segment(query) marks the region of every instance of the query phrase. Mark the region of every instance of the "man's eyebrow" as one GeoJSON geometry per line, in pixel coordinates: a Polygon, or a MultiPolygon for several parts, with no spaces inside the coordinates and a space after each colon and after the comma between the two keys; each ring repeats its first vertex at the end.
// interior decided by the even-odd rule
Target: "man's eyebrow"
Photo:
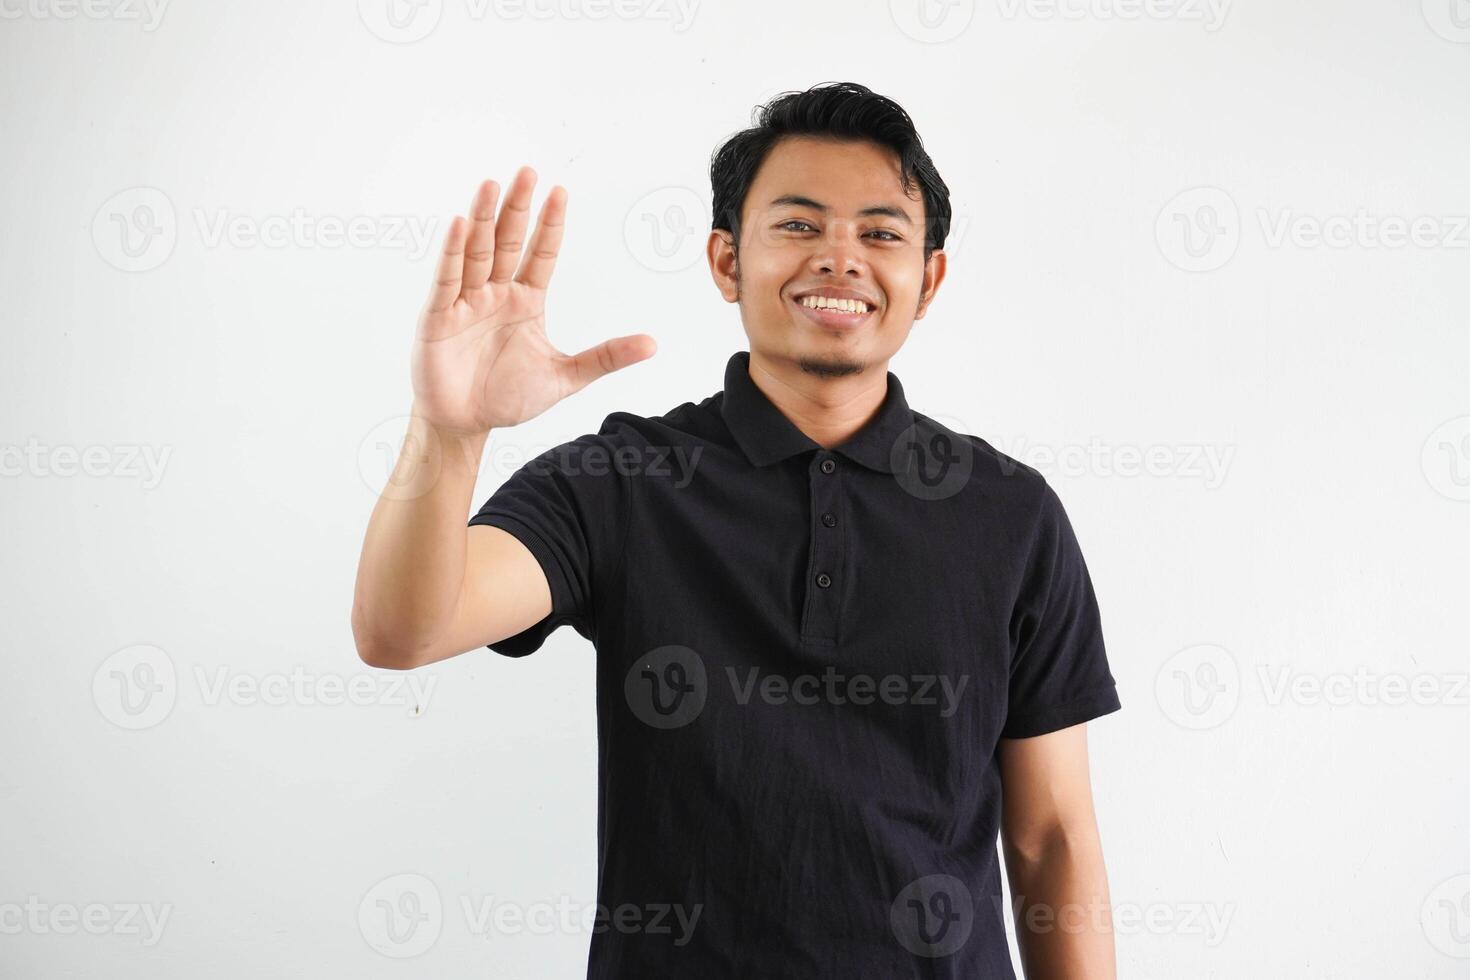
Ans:
{"type": "MultiPolygon", "coordinates": [[[[830,209],[821,203],[800,195],[783,195],[778,197],[771,202],[771,207],[776,208],[786,206],[805,207],[825,213],[830,209]]],[[[888,216],[902,221],[907,224],[912,225],[912,220],[902,209],[889,205],[875,205],[863,209],[858,212],[859,216],[888,216]]]]}

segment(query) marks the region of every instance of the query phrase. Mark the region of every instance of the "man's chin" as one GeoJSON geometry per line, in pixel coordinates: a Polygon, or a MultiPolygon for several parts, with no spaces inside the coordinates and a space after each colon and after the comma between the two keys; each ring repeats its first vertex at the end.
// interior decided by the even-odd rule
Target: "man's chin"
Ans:
{"type": "Polygon", "coordinates": [[[860,373],[866,366],[865,362],[844,354],[827,354],[825,355],[801,355],[796,358],[797,364],[803,373],[822,378],[838,378],[860,373]]]}

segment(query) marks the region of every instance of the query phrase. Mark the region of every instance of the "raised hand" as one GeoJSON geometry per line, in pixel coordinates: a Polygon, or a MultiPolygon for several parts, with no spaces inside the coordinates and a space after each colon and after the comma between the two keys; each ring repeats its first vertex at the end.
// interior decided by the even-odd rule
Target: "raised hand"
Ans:
{"type": "Polygon", "coordinates": [[[656,350],[655,340],[647,333],[612,338],[574,355],[563,354],[547,339],[544,318],[546,292],[561,245],[566,209],[566,189],[555,185],[544,202],[528,248],[525,240],[535,172],[524,166],[516,173],[497,217],[499,186],[493,179],[482,182],[474,195],[468,220],[456,215],[447,231],[432,290],[420,316],[412,352],[413,413],[441,430],[477,434],[527,421],[598,378],[651,356],[656,350]]]}

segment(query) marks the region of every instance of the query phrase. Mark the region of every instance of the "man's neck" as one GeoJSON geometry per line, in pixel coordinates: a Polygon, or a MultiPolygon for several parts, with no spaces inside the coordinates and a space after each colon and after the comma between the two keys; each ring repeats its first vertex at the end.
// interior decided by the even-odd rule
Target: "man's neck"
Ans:
{"type": "Polygon", "coordinates": [[[812,440],[827,449],[844,443],[877,414],[887,394],[887,364],[870,364],[860,372],[838,377],[823,377],[802,370],[794,362],[769,360],[751,351],[749,373],[754,384],[782,413],[789,421],[812,440]]]}

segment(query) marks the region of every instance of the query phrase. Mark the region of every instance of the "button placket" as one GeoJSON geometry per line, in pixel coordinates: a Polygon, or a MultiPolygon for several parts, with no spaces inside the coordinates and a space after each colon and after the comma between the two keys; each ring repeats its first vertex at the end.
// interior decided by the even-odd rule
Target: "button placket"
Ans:
{"type": "Polygon", "coordinates": [[[829,644],[836,642],[841,596],[846,584],[843,580],[844,534],[840,527],[842,481],[840,464],[832,455],[824,451],[815,454],[808,471],[810,492],[811,537],[801,632],[802,641],[829,644]]]}

